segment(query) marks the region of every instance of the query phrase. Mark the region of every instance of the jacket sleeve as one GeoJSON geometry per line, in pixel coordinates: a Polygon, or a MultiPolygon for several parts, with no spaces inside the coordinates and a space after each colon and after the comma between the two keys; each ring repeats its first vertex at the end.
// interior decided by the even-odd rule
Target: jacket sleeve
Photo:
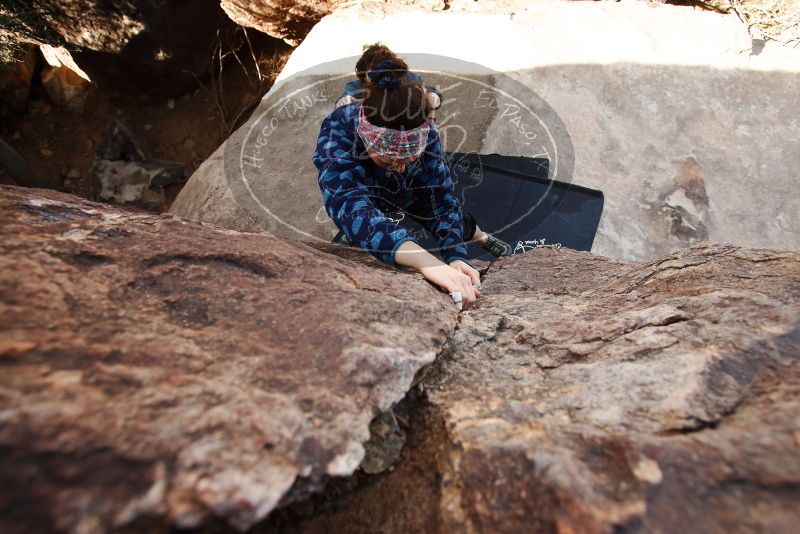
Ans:
{"type": "Polygon", "coordinates": [[[426,211],[422,220],[427,229],[437,238],[443,259],[447,263],[457,260],[467,261],[467,248],[463,241],[463,224],[461,206],[456,196],[454,183],[451,177],[450,169],[445,160],[441,147],[437,128],[432,127],[429,136],[428,144],[424,157],[425,168],[428,178],[424,192],[430,199],[429,203],[420,198],[419,207],[426,211]]]}
{"type": "Polygon", "coordinates": [[[327,214],[341,231],[351,239],[353,244],[367,251],[380,260],[389,265],[399,267],[394,260],[396,250],[405,241],[413,240],[406,229],[391,220],[374,204],[373,199],[377,197],[365,183],[366,173],[364,165],[353,155],[356,134],[339,120],[334,119],[332,113],[323,121],[312,161],[319,171],[318,180],[327,214]]]}

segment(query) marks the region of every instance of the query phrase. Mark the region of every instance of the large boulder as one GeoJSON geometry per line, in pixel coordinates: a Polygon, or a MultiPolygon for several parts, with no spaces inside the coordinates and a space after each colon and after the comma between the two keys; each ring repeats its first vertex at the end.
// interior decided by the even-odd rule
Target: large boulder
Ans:
{"type": "Polygon", "coordinates": [[[3,186],[0,190],[0,462],[0,530],[7,532],[146,530],[196,526],[215,518],[243,530],[268,514],[273,508],[312,491],[327,477],[350,475],[363,459],[371,420],[405,395],[418,369],[432,361],[455,324],[456,311],[447,296],[436,291],[418,275],[368,267],[277,238],[222,230],[176,218],[114,208],[60,193],[3,186]]]}
{"type": "MultiPolygon", "coordinates": [[[[232,20],[245,27],[251,27],[275,37],[281,38],[289,44],[295,46],[301,42],[319,20],[341,6],[346,6],[351,3],[345,0],[220,0],[221,6],[232,20]]],[[[433,11],[437,10],[470,8],[465,0],[457,0],[449,5],[443,0],[383,0],[362,2],[362,9],[372,12],[396,12],[400,10],[420,9],[433,11]]],[[[495,5],[499,2],[490,0],[488,4],[495,5]]]]}
{"type": "MultiPolygon", "coordinates": [[[[298,45],[318,21],[338,8],[346,7],[352,3],[347,0],[220,0],[221,6],[233,21],[245,27],[251,27],[275,37],[281,38],[291,45],[298,45]]],[[[478,6],[476,0],[366,0],[359,3],[359,10],[370,13],[383,14],[414,10],[437,11],[450,10],[454,12],[501,12],[512,13],[517,9],[525,7],[525,0],[482,0],[478,6]]]]}
{"type": "Polygon", "coordinates": [[[551,532],[574,533],[641,532],[796,532],[800,513],[800,252],[713,245],[692,248],[645,263],[622,262],[567,250],[545,248],[494,263],[483,278],[483,294],[476,308],[461,314],[459,325],[435,364],[424,371],[409,421],[409,443],[395,471],[330,493],[329,497],[271,520],[265,532],[374,532],[376,524],[390,532],[551,532]]]}
{"type": "Polygon", "coordinates": [[[283,39],[288,43],[295,46],[301,42],[315,24],[324,16],[330,13],[343,0],[302,0],[298,1],[276,0],[221,0],[220,4],[231,19],[242,26],[251,27],[268,34],[283,39]]]}
{"type": "Polygon", "coordinates": [[[277,82],[248,121],[195,172],[170,209],[176,214],[236,229],[269,231],[290,239],[331,239],[332,224],[325,216],[311,158],[319,125],[353,71],[364,44],[381,40],[405,57],[413,68],[445,92],[445,104],[438,114],[446,149],[531,156],[544,155],[552,160],[553,177],[604,191],[606,207],[592,252],[623,259],[651,259],[679,247],[705,242],[728,242],[743,246],[800,247],[800,219],[793,189],[800,156],[793,141],[800,135],[792,104],[800,89],[800,51],[770,46],[754,49],[746,28],[735,16],[642,2],[604,3],[544,1],[525,6],[522,2],[454,3],[452,9],[434,12],[369,2],[343,7],[320,21],[291,56],[277,82]],[[409,32],[428,37],[409,40],[409,32]]]}
{"type": "Polygon", "coordinates": [[[57,193],[3,187],[0,257],[0,398],[3,404],[0,421],[0,525],[4,531],[108,531],[201,526],[214,519],[243,530],[279,508],[253,531],[325,532],[424,531],[431,532],[794,531],[800,517],[800,252],[717,245],[696,246],[647,263],[625,262],[562,249],[542,248],[485,266],[479,305],[456,318],[453,304],[414,274],[377,267],[360,253],[319,243],[313,248],[272,237],[223,230],[169,216],[116,209],[57,193]],[[328,492],[308,499],[327,482],[328,492]]]}
{"type": "Polygon", "coordinates": [[[447,428],[447,452],[441,466],[444,478],[440,511],[444,531],[520,532],[526,530],[572,532],[644,531],[649,532],[792,532],[800,520],[800,292],[800,252],[739,249],[731,246],[704,246],[676,253],[646,264],[622,263],[581,253],[543,249],[490,267],[480,308],[465,315],[427,392],[447,428]]]}

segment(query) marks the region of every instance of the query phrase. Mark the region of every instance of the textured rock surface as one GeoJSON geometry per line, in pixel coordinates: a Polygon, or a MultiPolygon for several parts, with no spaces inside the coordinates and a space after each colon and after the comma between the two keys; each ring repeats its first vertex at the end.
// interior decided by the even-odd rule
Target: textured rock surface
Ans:
{"type": "Polygon", "coordinates": [[[221,6],[232,20],[241,25],[254,28],[273,36],[283,39],[291,45],[297,45],[302,39],[321,18],[331,12],[343,0],[221,0],[221,6]]]}
{"type": "Polygon", "coordinates": [[[123,527],[148,529],[169,524],[188,528],[215,517],[242,529],[263,517],[280,502],[302,494],[328,475],[349,475],[361,462],[371,419],[404,396],[418,368],[431,362],[454,326],[454,307],[417,275],[376,270],[273,237],[221,230],[175,218],[115,209],[59,193],[3,187],[0,191],[0,458],[0,530],[95,532],[123,527]]]}
{"type": "MultiPolygon", "coordinates": [[[[0,456],[0,525],[5,530],[97,530],[201,525],[214,517],[239,528],[249,526],[279,506],[297,502],[257,527],[256,532],[372,532],[378,524],[391,531],[470,532],[744,531],[793,533],[800,516],[800,252],[740,248],[728,245],[699,246],[646,263],[624,262],[571,251],[544,248],[493,263],[485,273],[480,304],[455,321],[452,305],[415,275],[363,265],[272,237],[221,230],[174,218],[114,209],[65,195],[4,187],[0,196],[2,240],[0,291],[0,456]],[[357,476],[333,485],[324,499],[304,500],[331,475],[350,475],[362,464],[357,476]],[[385,411],[411,388],[415,372],[439,354],[394,416],[385,411]]],[[[339,249],[342,255],[361,261],[361,253],[339,249]]]]}
{"type": "MultiPolygon", "coordinates": [[[[331,224],[320,210],[321,198],[310,158],[320,123],[350,76],[363,44],[381,40],[406,57],[432,84],[443,81],[430,71],[456,72],[496,93],[518,82],[539,95],[563,121],[574,148],[573,182],[604,191],[606,205],[592,252],[622,259],[649,259],[698,242],[729,242],[741,246],[800,247],[800,211],[794,190],[800,158],[794,142],[800,134],[792,102],[800,91],[800,50],[767,48],[755,54],[745,27],[737,18],[688,8],[644,3],[546,2],[453,3],[448,11],[434,12],[369,2],[339,9],[319,22],[291,56],[278,80],[249,122],[196,171],[171,208],[174,213],[237,229],[265,229],[291,239],[330,239],[331,224]],[[230,186],[241,179],[236,173],[244,156],[263,157],[245,178],[261,205],[251,203],[230,186]],[[452,60],[425,66],[415,54],[436,54],[482,65],[503,75],[471,70],[452,60]],[[275,137],[265,138],[259,153],[257,135],[272,113],[280,119],[275,137]],[[274,113],[276,103],[312,98],[290,117],[274,113]],[[435,39],[408,40],[408,27],[435,39]],[[263,217],[264,204],[287,224],[263,217]],[[294,90],[313,85],[313,89],[290,96],[294,90]]],[[[445,149],[532,156],[541,153],[541,147],[521,136],[503,102],[492,110],[461,85],[448,80],[442,87],[446,98],[438,119],[469,134],[443,136],[445,149]]]]}
{"type": "MultiPolygon", "coordinates": [[[[255,28],[265,33],[282,39],[294,46],[298,45],[318,21],[339,7],[345,7],[353,3],[345,0],[220,0],[221,6],[233,21],[243,26],[255,28]]],[[[474,1],[457,0],[446,3],[442,0],[367,0],[359,2],[359,9],[369,13],[383,14],[409,10],[424,11],[439,11],[447,9],[460,10],[474,10],[474,1]]],[[[488,5],[495,9],[507,8],[511,5],[522,5],[522,2],[490,1],[480,3],[488,5]]],[[[485,10],[490,8],[481,6],[485,10]]]]}
{"type": "Polygon", "coordinates": [[[646,264],[622,263],[581,253],[543,249],[493,264],[485,278],[482,303],[464,315],[444,357],[425,383],[429,398],[446,422],[447,438],[440,506],[443,531],[518,531],[605,532],[617,530],[659,532],[792,532],[800,517],[800,253],[709,246],[690,249],[646,264]]]}
{"type": "MultiPolygon", "coordinates": [[[[298,45],[319,20],[338,8],[346,8],[354,3],[344,0],[220,0],[221,6],[233,21],[241,25],[254,28],[273,36],[281,38],[293,45],[298,45]]],[[[483,0],[479,3],[473,0],[389,0],[360,0],[357,7],[362,12],[380,15],[409,11],[420,11],[431,12],[449,10],[456,12],[497,12],[510,13],[526,7],[527,2],[523,0],[483,0]]]]}
{"type": "Polygon", "coordinates": [[[800,515],[800,253],[704,245],[646,263],[625,263],[567,250],[540,249],[493,264],[485,275],[480,305],[460,317],[459,325],[439,359],[423,373],[407,431],[411,437],[395,470],[328,493],[329,499],[285,511],[257,532],[373,532],[378,524],[388,532],[762,532],[793,533],[800,515]]]}

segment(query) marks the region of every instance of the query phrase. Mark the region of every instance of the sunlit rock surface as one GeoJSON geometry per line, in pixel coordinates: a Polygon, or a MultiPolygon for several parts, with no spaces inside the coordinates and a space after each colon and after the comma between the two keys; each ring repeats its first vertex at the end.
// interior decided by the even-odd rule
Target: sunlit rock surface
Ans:
{"type": "Polygon", "coordinates": [[[219,229],[173,217],[117,209],[58,193],[3,187],[0,196],[3,232],[0,278],[0,385],[1,523],[4,531],[106,531],[122,528],[211,527],[214,531],[255,526],[254,532],[374,532],[376,524],[390,531],[465,532],[751,531],[793,533],[800,507],[800,256],[798,252],[715,245],[696,246],[646,263],[622,261],[561,249],[542,248],[485,266],[480,304],[456,318],[453,304],[415,275],[378,266],[362,253],[318,245],[319,250],[273,237],[219,229]]]}
{"type": "Polygon", "coordinates": [[[461,314],[459,325],[436,362],[422,373],[410,408],[404,408],[408,441],[395,471],[331,488],[325,498],[281,511],[256,532],[372,532],[377,524],[388,532],[552,532],[585,533],[626,532],[795,532],[800,512],[800,253],[713,245],[690,248],[647,263],[621,262],[584,253],[543,248],[493,264],[483,278],[483,295],[477,308],[461,314]]]}
{"type": "Polygon", "coordinates": [[[231,19],[242,26],[254,28],[270,35],[281,38],[290,44],[297,45],[307,34],[316,22],[333,10],[342,0],[303,0],[299,1],[291,0],[220,0],[221,6],[231,19]]]}
{"type": "Polygon", "coordinates": [[[315,488],[325,477],[350,475],[363,459],[370,421],[405,395],[418,368],[431,362],[455,324],[455,307],[417,275],[370,268],[276,238],[217,229],[173,217],[121,210],[56,192],[0,187],[0,437],[0,530],[7,532],[100,532],[122,528],[191,527],[213,520],[242,529],[264,517],[279,504],[315,488]]]}
{"type": "Polygon", "coordinates": [[[430,401],[444,419],[447,435],[442,471],[440,523],[443,531],[541,532],[678,531],[713,532],[733,531],[792,532],[800,516],[800,253],[704,245],[644,263],[624,263],[576,252],[542,249],[493,264],[486,276],[481,306],[463,315],[458,328],[425,387],[430,401]]]}

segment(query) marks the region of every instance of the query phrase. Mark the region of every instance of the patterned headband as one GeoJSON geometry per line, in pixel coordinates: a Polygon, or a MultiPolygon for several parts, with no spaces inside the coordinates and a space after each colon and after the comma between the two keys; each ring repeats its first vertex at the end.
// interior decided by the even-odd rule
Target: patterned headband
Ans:
{"type": "Polygon", "coordinates": [[[431,122],[427,121],[420,126],[410,130],[399,130],[376,126],[369,123],[362,107],[359,113],[357,131],[367,148],[384,157],[392,159],[406,159],[412,157],[416,158],[425,151],[431,122]]]}

